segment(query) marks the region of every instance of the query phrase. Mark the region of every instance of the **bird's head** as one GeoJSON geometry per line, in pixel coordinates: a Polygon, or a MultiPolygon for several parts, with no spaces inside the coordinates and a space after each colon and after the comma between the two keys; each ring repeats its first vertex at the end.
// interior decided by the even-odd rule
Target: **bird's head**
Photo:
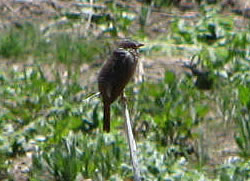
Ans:
{"type": "Polygon", "coordinates": [[[145,45],[143,44],[133,40],[126,39],[124,40],[123,40],[118,43],[118,47],[120,48],[127,49],[135,49],[135,50],[140,48],[141,47],[145,45]]]}

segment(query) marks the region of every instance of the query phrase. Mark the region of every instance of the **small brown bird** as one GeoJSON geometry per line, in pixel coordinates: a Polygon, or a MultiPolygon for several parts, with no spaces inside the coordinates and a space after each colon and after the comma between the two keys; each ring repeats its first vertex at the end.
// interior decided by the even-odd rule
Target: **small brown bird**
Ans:
{"type": "Polygon", "coordinates": [[[114,50],[110,58],[106,62],[102,68],[98,76],[98,85],[101,95],[104,106],[103,131],[110,132],[110,105],[122,94],[125,87],[134,74],[139,57],[139,53],[138,48],[144,45],[135,41],[129,40],[124,40],[118,43],[118,48],[114,50]]]}

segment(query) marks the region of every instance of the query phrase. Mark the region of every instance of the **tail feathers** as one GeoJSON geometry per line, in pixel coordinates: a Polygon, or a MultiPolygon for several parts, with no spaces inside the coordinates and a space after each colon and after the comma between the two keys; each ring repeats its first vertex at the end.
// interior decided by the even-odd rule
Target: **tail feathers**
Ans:
{"type": "Polygon", "coordinates": [[[104,113],[103,126],[103,130],[107,132],[110,132],[110,105],[104,105],[104,113]]]}

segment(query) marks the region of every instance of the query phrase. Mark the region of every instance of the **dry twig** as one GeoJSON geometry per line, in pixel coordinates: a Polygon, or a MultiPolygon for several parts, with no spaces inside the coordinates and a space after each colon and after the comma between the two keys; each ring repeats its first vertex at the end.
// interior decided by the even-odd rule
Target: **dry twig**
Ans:
{"type": "Polygon", "coordinates": [[[126,124],[127,136],[129,145],[131,160],[132,160],[132,164],[134,173],[134,180],[137,181],[141,181],[139,165],[137,157],[137,152],[136,143],[133,135],[131,123],[128,108],[125,97],[125,95],[123,92],[123,98],[122,100],[124,108],[124,112],[126,124]]]}

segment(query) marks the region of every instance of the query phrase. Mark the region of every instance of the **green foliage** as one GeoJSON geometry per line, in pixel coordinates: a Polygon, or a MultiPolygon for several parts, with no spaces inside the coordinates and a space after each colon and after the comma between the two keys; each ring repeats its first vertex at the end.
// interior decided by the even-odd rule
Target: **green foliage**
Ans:
{"type": "Polygon", "coordinates": [[[94,61],[102,55],[105,51],[105,41],[98,41],[93,38],[80,38],[76,36],[72,36],[67,33],[56,34],[49,38],[41,33],[43,32],[38,29],[38,25],[29,23],[24,23],[26,24],[21,24],[18,28],[14,26],[6,30],[3,34],[0,39],[0,56],[7,58],[14,58],[18,59],[27,57],[28,56],[35,57],[39,60],[46,61],[57,61],[68,65],[94,61]]]}
{"type": "Polygon", "coordinates": [[[138,139],[139,161],[143,179],[148,181],[155,180],[247,180],[249,176],[249,142],[250,138],[249,111],[250,107],[249,88],[249,58],[250,38],[249,29],[241,30],[235,29],[235,17],[231,15],[226,17],[219,14],[219,9],[202,4],[200,11],[201,15],[197,18],[184,20],[185,14],[171,19],[168,24],[167,32],[152,40],[145,34],[152,31],[147,21],[151,11],[158,7],[163,8],[158,10],[164,12],[163,6],[170,6],[178,1],[155,0],[143,2],[140,13],[135,12],[129,1],[105,1],[105,7],[97,8],[98,4],[104,1],[94,1],[94,7],[92,11],[90,22],[86,23],[85,11],[81,8],[81,13],[70,12],[67,10],[59,15],[58,20],[63,17],[68,21],[59,21],[40,30],[38,25],[27,23],[18,23],[0,33],[0,56],[9,60],[32,60],[36,63],[40,61],[62,64],[66,64],[68,75],[64,80],[57,71],[53,72],[49,80],[40,66],[24,66],[24,70],[0,70],[0,180],[8,178],[9,170],[17,165],[12,165],[16,158],[25,157],[25,153],[33,151],[33,162],[28,176],[30,180],[36,181],[41,180],[127,180],[131,179],[133,174],[127,145],[121,133],[121,111],[117,103],[113,105],[112,124],[113,128],[111,134],[102,134],[99,123],[102,113],[99,100],[87,101],[93,86],[83,87],[79,85],[79,67],[81,63],[90,63],[103,57],[109,51],[108,41],[102,39],[103,35],[110,37],[136,36],[149,44],[142,50],[146,55],[161,56],[165,53],[170,57],[175,55],[179,58],[195,56],[199,58],[196,67],[204,76],[177,75],[172,72],[166,72],[162,80],[155,82],[146,82],[133,89],[129,89],[133,96],[130,106],[133,120],[135,120],[134,131],[138,139]],[[213,121],[222,121],[225,125],[234,122],[236,126],[235,133],[235,141],[238,146],[238,153],[242,160],[237,157],[230,162],[209,168],[209,172],[216,172],[212,179],[208,173],[206,161],[209,156],[206,149],[206,138],[202,127],[213,121]],[[199,85],[203,83],[205,78],[205,84],[212,82],[212,86],[205,90],[201,89],[199,85]],[[199,160],[190,160],[193,151],[199,160]],[[200,150],[193,149],[193,143],[197,143],[200,150]],[[75,27],[83,26],[76,35],[75,27]],[[196,128],[203,130],[197,134],[196,128]],[[199,168],[192,167],[198,163],[199,168]]]}
{"type": "MultiPolygon", "coordinates": [[[[7,176],[7,172],[8,166],[5,162],[6,158],[6,156],[4,152],[5,151],[0,150],[0,179],[2,177],[6,177],[7,176]]],[[[0,141],[0,147],[2,143],[0,141]]]]}
{"type": "Polygon", "coordinates": [[[125,161],[124,156],[125,156],[123,151],[124,141],[117,136],[119,135],[114,136],[102,135],[91,138],[91,136],[85,136],[79,133],[75,135],[71,133],[63,139],[57,144],[52,148],[50,146],[46,149],[47,151],[33,158],[33,164],[34,168],[32,172],[34,178],[42,178],[45,172],[48,174],[48,177],[52,177],[56,180],[76,180],[76,177],[91,178],[97,180],[101,180],[110,178],[112,174],[119,172],[119,167],[122,162],[125,161]]]}
{"type": "Polygon", "coordinates": [[[84,39],[73,37],[68,34],[60,34],[62,35],[58,35],[51,40],[54,42],[53,48],[56,59],[60,62],[66,64],[77,64],[83,62],[90,62],[98,58],[103,51],[105,50],[104,45],[99,42],[100,41],[84,39]]]}
{"type": "Polygon", "coordinates": [[[75,95],[82,91],[82,89],[79,84],[75,82],[66,85],[61,83],[61,81],[48,81],[39,67],[28,67],[22,72],[12,72],[10,76],[3,81],[0,89],[1,99],[0,106],[4,109],[0,113],[0,122],[5,124],[0,129],[4,134],[2,138],[5,144],[2,147],[8,154],[13,156],[24,153],[30,145],[30,141],[38,136],[46,140],[48,139],[53,143],[59,142],[63,136],[67,135],[70,130],[88,132],[94,129],[98,126],[98,117],[95,115],[97,110],[91,112],[92,114],[87,113],[89,110],[80,102],[75,100],[75,95]],[[51,132],[49,136],[47,132],[51,132]]]}
{"type": "Polygon", "coordinates": [[[126,150],[123,139],[117,135],[113,136],[99,135],[95,140],[91,141],[90,140],[85,138],[85,140],[83,146],[88,148],[84,149],[83,150],[83,154],[81,158],[84,165],[83,166],[83,174],[86,178],[89,177],[100,178],[108,178],[113,174],[117,172],[119,172],[119,167],[121,163],[125,161],[125,155],[123,151],[124,150],[126,150]]]}
{"type": "Polygon", "coordinates": [[[241,110],[242,111],[238,112],[237,121],[238,131],[237,129],[235,137],[236,143],[237,143],[240,150],[240,154],[241,156],[246,158],[250,158],[250,98],[249,94],[250,90],[249,86],[240,86],[239,89],[239,94],[240,100],[242,104],[241,110]]]}
{"type": "Polygon", "coordinates": [[[185,144],[185,141],[192,137],[191,130],[201,122],[202,122],[205,116],[208,111],[208,106],[203,104],[202,105],[203,94],[194,88],[190,79],[186,79],[178,80],[175,75],[171,72],[166,72],[165,76],[165,80],[158,83],[153,84],[149,84],[145,83],[140,91],[140,95],[138,100],[141,107],[141,112],[148,112],[154,120],[155,124],[154,132],[159,140],[164,144],[185,144]],[[142,101],[146,99],[146,102],[142,101]]]}
{"type": "Polygon", "coordinates": [[[250,91],[250,87],[248,86],[241,86],[243,85],[239,86],[239,95],[240,101],[245,108],[249,111],[250,109],[250,97],[249,93],[250,91]]]}
{"type": "Polygon", "coordinates": [[[249,172],[250,170],[250,165],[249,161],[244,162],[240,162],[242,161],[236,159],[234,162],[232,159],[232,163],[229,163],[222,166],[219,170],[219,180],[224,181],[232,181],[236,180],[243,181],[248,180],[250,176],[249,172]]]}
{"type": "Polygon", "coordinates": [[[177,0],[153,0],[156,6],[161,7],[166,6],[167,7],[174,4],[176,1],[177,0]]]}
{"type": "Polygon", "coordinates": [[[42,176],[46,172],[55,178],[53,179],[56,180],[65,180],[63,181],[70,180],[75,180],[82,167],[82,163],[79,159],[79,154],[77,149],[77,145],[78,143],[76,139],[72,138],[73,139],[62,139],[60,143],[50,150],[47,151],[41,155],[38,155],[33,158],[34,171],[32,173],[34,174],[33,177],[38,178],[42,176]],[[46,163],[46,165],[44,164],[42,163],[46,163]]]}
{"type": "MultiPolygon", "coordinates": [[[[14,125],[15,133],[10,130],[6,133],[6,127],[0,129],[5,133],[1,142],[5,143],[8,137],[10,145],[5,145],[8,149],[3,152],[4,157],[3,159],[7,160],[9,155],[20,155],[29,149],[30,141],[34,139],[36,144],[41,151],[36,151],[33,158],[33,164],[30,175],[30,180],[77,180],[81,178],[98,180],[109,179],[119,180],[132,176],[132,169],[129,163],[129,156],[126,144],[120,135],[96,135],[93,129],[96,128],[95,122],[97,111],[95,103],[87,107],[74,100],[74,96],[82,89],[76,83],[63,85],[61,82],[48,81],[39,67],[26,68],[23,72],[12,72],[10,77],[2,75],[1,90],[1,94],[5,96],[4,105],[5,111],[1,112],[1,121],[7,121],[12,125],[14,125]],[[12,109],[6,102],[12,102],[12,109]],[[21,114],[21,110],[26,114],[21,114]]],[[[144,113],[140,117],[149,116],[155,120],[152,131],[164,145],[160,150],[158,144],[145,140],[137,146],[140,151],[140,162],[143,170],[142,175],[145,180],[162,179],[188,179],[197,180],[207,177],[202,173],[186,168],[187,161],[182,157],[176,157],[176,154],[186,152],[185,139],[194,137],[190,133],[191,129],[203,121],[203,117],[206,115],[208,107],[202,105],[195,101],[201,100],[198,95],[202,95],[199,91],[195,89],[191,80],[185,78],[179,79],[171,72],[166,72],[165,79],[161,82],[152,84],[148,83],[143,84],[140,91],[142,97],[139,97],[138,101],[144,113]],[[189,107],[185,106],[184,102],[189,104],[189,107]],[[166,146],[166,140],[170,143],[166,146]],[[173,146],[170,144],[180,144],[173,146]]]]}
{"type": "Polygon", "coordinates": [[[236,142],[238,145],[240,150],[240,154],[242,157],[249,158],[250,156],[250,125],[249,112],[248,114],[244,114],[240,116],[238,122],[239,130],[236,134],[235,138],[236,142]]]}
{"type": "MultiPolygon", "coordinates": [[[[131,36],[129,33],[129,30],[132,23],[135,19],[136,16],[134,12],[126,6],[122,6],[114,1],[108,1],[107,4],[112,14],[112,15],[108,20],[103,22],[107,27],[103,32],[104,33],[108,33],[112,36],[114,37],[118,37],[118,33],[122,33],[126,35],[127,36],[131,36]]],[[[130,32],[130,33],[134,33],[132,32],[130,32]]]]}
{"type": "Polygon", "coordinates": [[[23,53],[23,46],[21,45],[21,41],[19,39],[19,33],[15,32],[12,29],[9,33],[1,38],[0,48],[0,52],[1,56],[8,58],[12,56],[14,57],[19,55],[23,53]]]}
{"type": "MultiPolygon", "coordinates": [[[[44,175],[47,180],[66,180],[70,179],[73,181],[81,178],[85,179],[102,180],[117,180],[132,178],[132,169],[129,163],[129,155],[127,154],[128,150],[123,138],[116,134],[112,135],[100,135],[93,137],[93,135],[83,135],[80,133],[76,134],[70,133],[58,144],[45,148],[46,151],[39,154],[33,157],[32,179],[45,180],[44,175]]],[[[205,174],[191,170],[185,171],[187,160],[183,157],[177,160],[175,160],[172,154],[175,148],[171,147],[162,152],[156,150],[156,145],[152,142],[146,142],[137,146],[140,151],[139,155],[143,179],[147,181],[157,179],[161,180],[162,179],[189,179],[198,180],[201,178],[205,178],[205,174]]]]}
{"type": "Polygon", "coordinates": [[[2,56],[6,58],[12,58],[12,57],[16,58],[20,56],[23,57],[24,54],[28,54],[33,51],[33,46],[38,42],[39,34],[39,33],[35,26],[27,22],[22,25],[16,27],[12,27],[6,30],[6,32],[2,33],[0,40],[0,56],[2,56]]]}

